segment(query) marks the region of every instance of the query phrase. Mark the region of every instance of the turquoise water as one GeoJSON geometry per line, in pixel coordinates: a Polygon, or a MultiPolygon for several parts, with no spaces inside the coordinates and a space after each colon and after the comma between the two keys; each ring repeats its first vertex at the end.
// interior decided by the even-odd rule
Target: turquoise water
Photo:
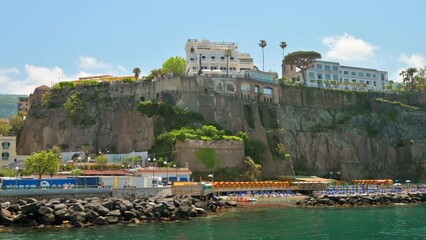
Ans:
{"type": "Polygon", "coordinates": [[[161,223],[146,223],[138,225],[118,225],[77,229],[21,229],[8,232],[0,232],[0,239],[35,239],[52,240],[58,239],[65,240],[69,239],[76,240],[109,239],[113,240],[142,239],[244,239],[385,239],[426,239],[426,205],[417,205],[415,206],[381,207],[359,208],[302,209],[293,207],[242,207],[217,216],[212,216],[185,221],[161,223]]]}

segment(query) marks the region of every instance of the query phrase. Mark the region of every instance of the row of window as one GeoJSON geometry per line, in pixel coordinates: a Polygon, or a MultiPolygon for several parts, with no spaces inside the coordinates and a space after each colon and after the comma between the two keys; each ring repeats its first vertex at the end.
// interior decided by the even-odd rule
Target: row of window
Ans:
{"type": "MultiPolygon", "coordinates": [[[[219,67],[213,66],[209,68],[206,66],[201,66],[201,69],[204,70],[204,69],[217,70],[218,68],[219,67]]],[[[235,71],[237,69],[234,67],[229,67],[230,72],[231,71],[235,71]]],[[[221,67],[218,69],[223,70],[227,70],[227,68],[225,67],[221,67]]],[[[193,70],[197,70],[198,68],[197,66],[193,66],[192,68],[193,70]]],[[[242,70],[246,70],[248,69],[242,68],[239,69],[242,70]]]]}
{"type": "MultiPolygon", "coordinates": [[[[376,78],[376,74],[366,73],[365,72],[365,77],[371,77],[376,78]]],[[[358,76],[360,77],[364,77],[364,73],[362,72],[358,72],[358,76]]],[[[345,75],[349,75],[349,71],[343,71],[344,76],[345,75]]],[[[352,71],[351,74],[353,76],[357,76],[357,73],[352,71]]]]}
{"type": "MultiPolygon", "coordinates": [[[[334,71],[338,71],[338,66],[336,66],[324,65],[324,70],[329,71],[331,71],[331,69],[334,71]]],[[[322,64],[318,64],[317,63],[316,68],[321,70],[323,69],[323,65],[322,64]]]]}
{"type": "MultiPolygon", "coordinates": [[[[323,75],[322,73],[318,73],[317,75],[317,79],[322,80],[322,79],[329,80],[339,80],[339,78],[337,74],[332,74],[334,75],[328,74],[324,74],[324,78],[323,79],[323,75]]],[[[315,79],[315,73],[313,72],[309,72],[309,74],[308,78],[311,79],[315,79]]]]}

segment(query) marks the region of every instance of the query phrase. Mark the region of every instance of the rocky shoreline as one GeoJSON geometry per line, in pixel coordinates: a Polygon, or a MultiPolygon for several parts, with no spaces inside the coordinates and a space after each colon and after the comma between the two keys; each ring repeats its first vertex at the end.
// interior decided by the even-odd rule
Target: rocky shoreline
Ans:
{"type": "Polygon", "coordinates": [[[394,205],[406,204],[421,203],[426,203],[426,193],[378,193],[380,194],[348,195],[322,195],[307,197],[304,199],[296,202],[296,206],[303,207],[332,207],[369,206],[394,205]]]}
{"type": "Polygon", "coordinates": [[[160,198],[148,197],[132,199],[114,198],[115,197],[103,198],[98,197],[79,199],[65,199],[37,200],[33,198],[21,199],[13,203],[7,202],[1,202],[0,225],[8,227],[44,227],[49,226],[72,227],[82,227],[94,225],[102,225],[122,223],[132,223],[137,224],[142,222],[159,221],[171,221],[187,219],[222,211],[227,208],[234,207],[237,205],[235,201],[214,200],[202,201],[196,198],[189,196],[169,196],[171,197],[160,198]]]}

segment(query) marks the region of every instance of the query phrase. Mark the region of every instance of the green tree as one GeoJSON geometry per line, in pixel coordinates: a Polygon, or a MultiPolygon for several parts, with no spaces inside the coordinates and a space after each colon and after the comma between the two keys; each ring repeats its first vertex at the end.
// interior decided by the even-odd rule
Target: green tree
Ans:
{"type": "Polygon", "coordinates": [[[43,108],[49,108],[52,104],[52,95],[50,91],[45,93],[41,96],[41,104],[43,108]]]}
{"type": "Polygon", "coordinates": [[[100,155],[96,156],[95,161],[95,162],[101,169],[105,169],[108,162],[108,157],[102,153],[100,155]]]}
{"type": "Polygon", "coordinates": [[[48,151],[44,150],[43,151],[36,153],[35,153],[27,159],[24,161],[26,171],[31,174],[34,174],[38,175],[39,183],[40,188],[41,186],[41,181],[42,175],[47,174],[52,174],[56,173],[56,172],[59,167],[60,163],[60,159],[58,154],[56,154],[51,150],[48,151]]]}
{"type": "Polygon", "coordinates": [[[72,119],[76,119],[78,116],[78,115],[82,113],[86,106],[85,102],[81,99],[77,93],[69,97],[63,106],[64,106],[65,110],[67,110],[68,114],[72,119]]]}
{"type": "Polygon", "coordinates": [[[17,143],[19,142],[20,136],[22,132],[24,126],[26,114],[25,112],[19,112],[17,115],[13,116],[10,120],[10,126],[9,133],[8,135],[12,136],[16,136],[17,143]]]}
{"type": "Polygon", "coordinates": [[[226,56],[227,62],[227,77],[229,77],[229,59],[232,55],[232,50],[230,49],[226,49],[224,53],[225,58],[226,56]]]}
{"type": "Polygon", "coordinates": [[[248,156],[252,158],[256,163],[260,163],[266,151],[266,146],[260,141],[252,139],[246,138],[244,141],[244,150],[245,156],[248,156]]]}
{"type": "Polygon", "coordinates": [[[282,77],[284,77],[284,71],[285,67],[284,60],[285,56],[284,54],[284,50],[287,46],[287,43],[283,41],[281,41],[279,45],[282,49],[283,53],[282,64],[282,77]]]}
{"type": "Polygon", "coordinates": [[[183,57],[175,56],[177,57],[172,57],[165,61],[162,66],[163,72],[167,74],[168,73],[170,73],[176,75],[181,75],[185,74],[186,64],[185,59],[181,58],[183,57]]]}
{"type": "Polygon", "coordinates": [[[133,72],[136,80],[138,80],[141,72],[140,68],[137,67],[133,69],[133,72]]]}
{"type": "Polygon", "coordinates": [[[11,126],[9,122],[7,121],[0,120],[0,136],[5,136],[9,135],[9,133],[11,126]]]}
{"type": "Polygon", "coordinates": [[[285,64],[289,64],[294,65],[301,70],[303,81],[306,86],[305,70],[306,71],[316,60],[321,58],[321,54],[317,52],[313,51],[296,51],[298,52],[293,52],[287,55],[284,60],[285,64]]]}
{"type": "Polygon", "coordinates": [[[262,49],[262,56],[263,68],[263,72],[264,70],[264,49],[267,45],[266,41],[264,40],[260,40],[259,47],[263,48],[262,49]]]}
{"type": "Polygon", "coordinates": [[[416,86],[415,78],[414,74],[418,71],[415,67],[411,67],[404,70],[399,74],[403,77],[403,81],[406,85],[407,90],[411,90],[411,91],[415,90],[415,84],[416,86]]]}
{"type": "Polygon", "coordinates": [[[242,165],[244,181],[245,180],[248,181],[255,181],[260,180],[262,173],[261,168],[263,167],[259,164],[257,164],[249,157],[245,157],[243,161],[243,167],[242,165]]]}

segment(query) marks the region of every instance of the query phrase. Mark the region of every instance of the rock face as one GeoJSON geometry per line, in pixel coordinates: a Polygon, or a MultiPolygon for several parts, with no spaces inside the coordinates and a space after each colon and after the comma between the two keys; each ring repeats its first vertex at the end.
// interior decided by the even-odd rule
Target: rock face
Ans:
{"type": "MultiPolygon", "coordinates": [[[[364,178],[400,178],[405,179],[422,178],[418,174],[426,155],[426,93],[408,94],[362,93],[298,87],[280,86],[276,83],[272,83],[274,104],[264,103],[261,96],[257,96],[260,101],[241,99],[240,80],[221,79],[200,77],[192,78],[176,78],[169,77],[153,82],[143,82],[132,85],[121,84],[92,87],[80,87],[73,91],[59,90],[52,90],[52,101],[48,108],[43,108],[40,101],[35,100],[28,114],[18,146],[18,154],[26,154],[55,145],[60,145],[66,151],[73,151],[88,143],[95,151],[108,148],[116,152],[127,152],[131,149],[136,150],[149,150],[154,142],[154,120],[137,111],[137,103],[141,100],[156,100],[201,113],[207,120],[216,122],[225,128],[234,131],[244,131],[252,138],[262,141],[268,148],[261,162],[264,178],[274,178],[278,175],[297,174],[323,176],[330,172],[340,172],[343,179],[364,178]],[[63,106],[64,102],[74,93],[80,94],[86,104],[83,113],[74,118],[69,116],[63,106]],[[284,143],[293,159],[282,159],[275,149],[279,143],[284,143]],[[235,81],[234,90],[221,87],[223,82],[235,81]],[[377,98],[385,98],[395,102],[378,101],[377,98]],[[410,105],[408,107],[397,102],[410,105]]],[[[221,157],[223,163],[236,161],[234,155],[221,157]]],[[[186,156],[195,150],[181,148],[179,155],[186,156]]],[[[183,167],[186,161],[178,158],[183,167]]]]}
{"type": "Polygon", "coordinates": [[[56,199],[39,201],[32,199],[30,203],[22,206],[22,208],[12,207],[18,204],[1,204],[0,219],[0,225],[9,226],[17,226],[61,225],[65,223],[69,223],[75,227],[80,227],[93,224],[98,225],[116,224],[121,222],[126,223],[138,223],[142,221],[177,220],[184,219],[188,219],[192,217],[202,216],[214,211],[218,208],[222,208],[235,207],[236,205],[223,202],[211,199],[211,200],[204,202],[189,196],[177,196],[168,198],[138,198],[134,199],[112,198],[103,199],[95,198],[88,198],[79,200],[71,199],[56,199]],[[108,206],[109,208],[105,207],[101,204],[108,206]]]}

